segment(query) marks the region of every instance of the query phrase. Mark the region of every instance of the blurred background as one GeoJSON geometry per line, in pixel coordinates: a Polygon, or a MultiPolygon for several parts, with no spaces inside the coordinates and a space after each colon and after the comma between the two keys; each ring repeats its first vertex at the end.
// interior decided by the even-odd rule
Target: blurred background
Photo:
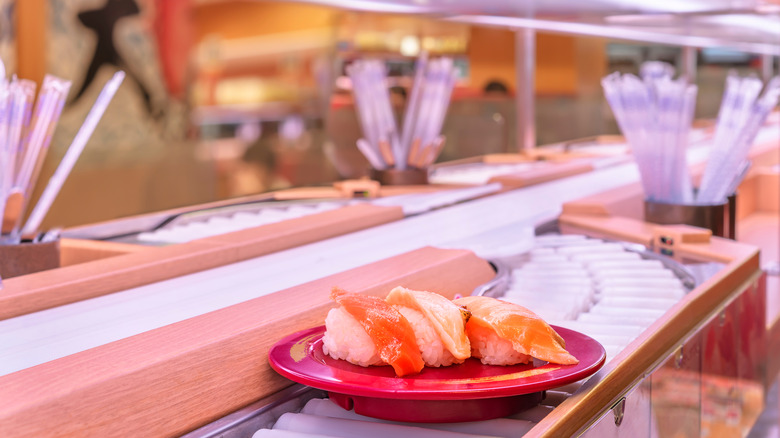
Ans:
{"type": "MultiPolygon", "coordinates": [[[[515,33],[507,30],[384,12],[355,12],[313,4],[279,1],[179,0],[0,0],[0,54],[10,73],[39,82],[48,73],[73,81],[71,94],[53,140],[40,182],[48,180],[105,82],[119,68],[129,73],[53,206],[44,226],[73,226],[164,209],[297,186],[321,185],[366,174],[367,165],[354,143],[361,134],[343,67],[362,57],[384,60],[390,72],[397,112],[401,113],[419,52],[454,57],[459,77],[444,127],[447,143],[439,162],[483,154],[518,151],[515,129],[515,33]]],[[[603,38],[541,33],[536,34],[535,104],[537,144],[543,145],[596,135],[619,133],[598,81],[612,71],[637,72],[640,64],[648,60],[663,60],[679,66],[682,61],[679,47],[626,43],[603,38]]],[[[698,50],[695,82],[700,86],[696,117],[715,117],[728,70],[759,72],[760,58],[737,51],[711,48],[698,50]]]]}

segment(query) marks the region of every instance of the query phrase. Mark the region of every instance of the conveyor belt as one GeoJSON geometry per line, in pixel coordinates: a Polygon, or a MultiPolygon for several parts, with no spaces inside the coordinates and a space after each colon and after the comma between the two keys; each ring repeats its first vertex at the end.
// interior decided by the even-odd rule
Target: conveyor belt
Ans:
{"type": "MultiPolygon", "coordinates": [[[[479,253],[494,242],[522,247],[535,225],[558,217],[562,203],[636,182],[638,174],[635,164],[622,164],[567,178],[484,198],[366,230],[253,259],[117,293],[6,320],[0,322],[0,376],[254,298],[428,245],[472,248],[479,253]]],[[[690,150],[689,158],[694,164],[706,157],[706,147],[690,150]]],[[[776,133],[767,128],[757,141],[765,141],[776,133]]]]}

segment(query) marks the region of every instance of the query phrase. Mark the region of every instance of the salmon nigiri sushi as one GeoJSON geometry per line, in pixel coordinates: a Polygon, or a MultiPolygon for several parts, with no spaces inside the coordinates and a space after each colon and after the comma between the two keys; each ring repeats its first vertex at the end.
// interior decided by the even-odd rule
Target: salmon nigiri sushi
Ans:
{"type": "Polygon", "coordinates": [[[557,364],[569,365],[580,363],[577,359],[566,351],[564,339],[547,323],[531,311],[519,305],[484,296],[468,296],[453,301],[457,304],[466,307],[471,313],[471,317],[465,326],[471,345],[472,356],[480,359],[482,363],[490,365],[509,365],[529,362],[534,358],[557,364]]]}
{"type": "Polygon", "coordinates": [[[461,363],[471,355],[469,341],[465,329],[465,324],[471,314],[464,308],[460,307],[442,295],[433,292],[412,290],[402,287],[396,287],[388,294],[386,301],[397,309],[411,324],[414,330],[416,341],[426,365],[434,367],[447,366],[456,363],[461,363]]]}
{"type": "Polygon", "coordinates": [[[388,364],[392,366],[398,376],[419,373],[425,365],[416,341],[415,334],[411,324],[400,312],[380,298],[366,295],[351,293],[338,288],[332,288],[331,297],[340,306],[330,310],[325,321],[326,330],[323,336],[323,352],[335,359],[343,359],[357,365],[364,366],[388,364]]]}

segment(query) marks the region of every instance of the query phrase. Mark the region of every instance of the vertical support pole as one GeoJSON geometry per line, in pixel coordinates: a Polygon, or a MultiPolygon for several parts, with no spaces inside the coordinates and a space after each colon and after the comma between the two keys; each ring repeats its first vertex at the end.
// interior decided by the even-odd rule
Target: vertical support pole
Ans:
{"type": "Polygon", "coordinates": [[[682,57],[681,61],[682,65],[681,69],[681,73],[688,78],[689,82],[695,84],[697,77],[697,48],[686,46],[682,48],[682,57]]]}
{"type": "Polygon", "coordinates": [[[535,41],[535,30],[523,28],[515,30],[515,60],[516,82],[515,98],[516,110],[516,128],[518,148],[519,152],[526,151],[536,146],[535,107],[535,74],[536,64],[535,41]]]}
{"type": "Polygon", "coordinates": [[[774,74],[774,57],[769,54],[762,54],[761,57],[761,63],[760,61],[761,69],[761,77],[765,82],[770,80],[774,74]]]}

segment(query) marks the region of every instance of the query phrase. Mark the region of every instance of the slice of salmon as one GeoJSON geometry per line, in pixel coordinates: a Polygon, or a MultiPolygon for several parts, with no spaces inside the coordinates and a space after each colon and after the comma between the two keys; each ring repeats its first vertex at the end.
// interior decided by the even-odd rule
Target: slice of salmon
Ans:
{"type": "Polygon", "coordinates": [[[339,288],[334,287],[331,292],[331,298],[358,321],[371,338],[381,359],[393,367],[397,376],[401,376],[418,373],[423,369],[424,363],[411,325],[401,313],[383,300],[377,297],[351,293],[339,288]]]}
{"type": "Polygon", "coordinates": [[[465,319],[464,310],[448,299],[441,295],[433,292],[412,290],[399,286],[390,291],[386,299],[389,304],[409,307],[421,312],[431,324],[447,350],[457,359],[462,360],[470,358],[471,350],[465,330],[465,319]]]}
{"type": "Polygon", "coordinates": [[[567,365],[580,363],[577,359],[565,350],[565,340],[548,324],[533,312],[522,306],[493,298],[480,296],[469,296],[454,300],[456,304],[465,306],[472,315],[466,327],[468,333],[470,326],[480,326],[492,329],[498,336],[511,342],[513,347],[517,352],[552,363],[567,365]]]}

